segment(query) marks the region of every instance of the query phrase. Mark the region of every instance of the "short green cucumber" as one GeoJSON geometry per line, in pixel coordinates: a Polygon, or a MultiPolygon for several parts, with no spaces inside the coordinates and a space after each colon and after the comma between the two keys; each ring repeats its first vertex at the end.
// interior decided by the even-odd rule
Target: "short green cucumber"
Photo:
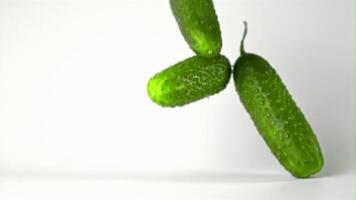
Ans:
{"type": "Polygon", "coordinates": [[[231,66],[227,58],[221,55],[219,55],[213,58],[206,58],[198,56],[191,57],[172,66],[162,71],[151,78],[148,82],[147,88],[148,96],[156,103],[164,107],[169,107],[182,106],[209,96],[219,92],[225,88],[229,81],[231,74],[231,66]]]}
{"type": "Polygon", "coordinates": [[[171,9],[179,26],[181,32],[186,41],[190,47],[197,55],[205,57],[212,57],[217,56],[220,52],[222,45],[221,33],[217,17],[212,0],[170,0],[171,9]]]}
{"type": "Polygon", "coordinates": [[[294,101],[277,73],[266,60],[256,54],[246,53],[243,46],[244,40],[247,33],[247,24],[245,21],[245,32],[241,44],[241,55],[237,60],[234,66],[233,75],[237,91],[244,106],[250,115],[257,129],[273,153],[284,167],[287,170],[295,177],[304,178],[308,177],[318,172],[322,169],[324,163],[322,153],[318,141],[305,117],[294,101]]]}

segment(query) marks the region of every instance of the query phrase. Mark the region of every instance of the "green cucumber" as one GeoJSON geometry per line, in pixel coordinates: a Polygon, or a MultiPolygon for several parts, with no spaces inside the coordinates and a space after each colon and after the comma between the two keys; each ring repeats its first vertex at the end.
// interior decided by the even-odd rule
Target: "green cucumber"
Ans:
{"type": "Polygon", "coordinates": [[[244,106],[250,115],[257,129],[273,153],[284,167],[287,170],[295,177],[304,178],[308,177],[320,171],[323,166],[323,156],[318,141],[305,117],[294,101],[280,78],[276,72],[266,60],[256,54],[246,53],[244,50],[244,42],[247,32],[247,24],[245,21],[245,30],[240,49],[241,55],[237,60],[234,66],[233,73],[236,89],[244,106]]]}
{"type": "Polygon", "coordinates": [[[217,56],[220,52],[222,45],[221,33],[217,17],[212,0],[170,0],[171,9],[179,26],[181,32],[186,41],[190,47],[197,55],[205,57],[212,57],[217,56]]]}
{"type": "Polygon", "coordinates": [[[198,56],[191,57],[172,66],[162,71],[151,78],[148,82],[147,88],[148,96],[156,103],[164,107],[169,107],[182,106],[219,92],[224,89],[229,81],[231,74],[231,66],[227,58],[221,55],[219,55],[213,58],[205,58],[198,56]]]}

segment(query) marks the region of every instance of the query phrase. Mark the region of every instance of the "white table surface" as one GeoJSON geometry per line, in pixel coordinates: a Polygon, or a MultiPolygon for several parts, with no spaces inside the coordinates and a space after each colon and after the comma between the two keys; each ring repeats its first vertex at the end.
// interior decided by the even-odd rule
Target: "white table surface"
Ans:
{"type": "Polygon", "coordinates": [[[79,0],[0,0],[0,200],[83,199],[156,199],[215,199],[239,199],[246,200],[267,199],[355,200],[355,39],[355,6],[353,0],[216,0],[215,5],[222,31],[223,43],[222,53],[234,63],[239,54],[239,44],[243,29],[242,20],[248,20],[249,30],[245,46],[247,51],[259,54],[265,58],[274,66],[313,128],[321,145],[325,159],[325,165],[320,174],[310,179],[294,179],[276,161],[259,135],[238,99],[232,82],[219,94],[179,109],[163,109],[151,102],[146,93],[146,83],[149,77],[167,66],[193,55],[182,38],[169,8],[168,0],[83,1],[79,0]]]}
{"type": "Polygon", "coordinates": [[[153,173],[141,174],[133,176],[119,176],[115,175],[94,177],[67,176],[51,177],[30,177],[26,176],[16,177],[2,177],[0,183],[0,198],[5,200],[9,199],[13,200],[34,199],[32,200],[63,199],[86,199],[90,200],[99,199],[125,199],[129,200],[144,199],[155,199],[159,200],[170,199],[174,200],[185,199],[229,200],[238,199],[248,200],[263,199],[281,199],[298,200],[303,199],[307,200],[324,199],[355,199],[355,190],[354,173],[350,173],[342,175],[324,177],[320,177],[309,179],[295,179],[288,176],[256,174],[248,173],[222,173],[212,172],[206,173],[198,172],[180,173],[153,173]]]}

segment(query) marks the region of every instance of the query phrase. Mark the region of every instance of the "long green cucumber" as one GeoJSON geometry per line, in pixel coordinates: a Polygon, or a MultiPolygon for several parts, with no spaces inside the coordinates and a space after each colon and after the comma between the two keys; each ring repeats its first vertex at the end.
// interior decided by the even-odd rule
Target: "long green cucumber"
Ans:
{"type": "Polygon", "coordinates": [[[256,54],[246,53],[244,49],[244,42],[247,32],[247,24],[245,21],[245,30],[244,35],[241,41],[241,55],[237,60],[234,66],[233,75],[237,91],[244,106],[250,115],[257,129],[273,153],[286,170],[296,177],[303,178],[308,177],[318,172],[322,169],[324,161],[320,147],[316,137],[313,132],[311,127],[298,107],[280,78],[276,72],[266,60],[256,54]]]}
{"type": "Polygon", "coordinates": [[[171,9],[179,26],[180,30],[186,41],[194,52],[199,56],[208,57],[212,57],[217,56],[220,52],[222,45],[221,33],[217,17],[212,0],[170,0],[171,9]]]}
{"type": "Polygon", "coordinates": [[[191,57],[172,66],[162,71],[154,76],[148,81],[147,90],[149,97],[156,103],[164,107],[169,107],[182,106],[219,92],[224,89],[229,81],[231,74],[231,66],[227,58],[221,55],[219,55],[213,58],[205,58],[198,56],[191,57]]]}

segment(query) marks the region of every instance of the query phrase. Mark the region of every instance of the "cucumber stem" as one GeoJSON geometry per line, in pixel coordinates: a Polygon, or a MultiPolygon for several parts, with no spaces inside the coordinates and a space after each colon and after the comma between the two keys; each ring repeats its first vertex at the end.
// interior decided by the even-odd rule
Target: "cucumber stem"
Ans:
{"type": "Polygon", "coordinates": [[[241,55],[245,54],[246,53],[244,49],[244,41],[246,37],[248,29],[247,23],[246,21],[242,22],[244,23],[244,31],[243,36],[241,41],[240,50],[241,55]]]}

